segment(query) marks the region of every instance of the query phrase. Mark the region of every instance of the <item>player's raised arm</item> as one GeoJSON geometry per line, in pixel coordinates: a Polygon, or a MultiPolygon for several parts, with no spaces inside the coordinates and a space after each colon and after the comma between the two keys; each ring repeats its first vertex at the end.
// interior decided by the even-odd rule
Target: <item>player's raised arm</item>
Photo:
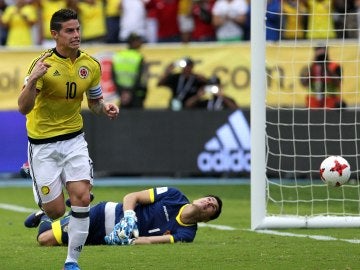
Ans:
{"type": "Polygon", "coordinates": [[[150,190],[141,190],[143,191],[133,192],[125,195],[123,199],[123,209],[124,211],[129,210],[134,210],[137,204],[148,204],[152,203],[151,197],[150,194],[150,190]]]}
{"type": "Polygon", "coordinates": [[[24,83],[23,88],[18,99],[18,108],[20,112],[21,113],[25,115],[29,113],[33,108],[35,103],[35,99],[37,94],[36,84],[37,80],[43,76],[47,71],[50,66],[50,64],[46,63],[44,60],[51,55],[50,53],[46,53],[38,60],[31,71],[31,73],[25,78],[25,82],[24,83]]]}

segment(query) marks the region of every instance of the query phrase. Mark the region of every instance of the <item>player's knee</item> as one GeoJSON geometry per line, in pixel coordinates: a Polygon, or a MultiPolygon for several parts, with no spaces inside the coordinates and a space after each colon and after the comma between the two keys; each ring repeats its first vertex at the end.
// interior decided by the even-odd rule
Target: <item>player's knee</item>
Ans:
{"type": "Polygon", "coordinates": [[[39,245],[44,246],[46,246],[47,241],[47,237],[43,235],[45,234],[43,233],[39,235],[37,239],[37,240],[39,244],[39,245]]]}
{"type": "Polygon", "coordinates": [[[37,239],[39,245],[44,246],[52,246],[56,244],[56,242],[50,230],[40,234],[39,235],[37,239]]]}
{"type": "Polygon", "coordinates": [[[65,206],[61,207],[48,209],[44,209],[48,217],[49,217],[54,220],[55,219],[62,217],[65,213],[65,206]]]}
{"type": "Polygon", "coordinates": [[[46,203],[42,203],[42,208],[45,212],[48,217],[53,220],[61,217],[65,214],[66,208],[64,201],[64,197],[63,194],[60,194],[57,198],[51,201],[46,203]]]}
{"type": "Polygon", "coordinates": [[[73,206],[79,206],[84,207],[89,206],[91,202],[90,195],[89,193],[87,193],[77,196],[72,196],[70,199],[72,207],[73,206]]]}

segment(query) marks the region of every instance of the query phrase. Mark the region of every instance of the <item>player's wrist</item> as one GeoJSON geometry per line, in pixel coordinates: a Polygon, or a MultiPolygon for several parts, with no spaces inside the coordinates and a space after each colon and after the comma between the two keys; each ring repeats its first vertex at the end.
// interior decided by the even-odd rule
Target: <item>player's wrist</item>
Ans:
{"type": "Polygon", "coordinates": [[[124,217],[127,217],[125,218],[130,217],[136,219],[136,214],[134,210],[125,210],[124,213],[124,217]]]}
{"type": "Polygon", "coordinates": [[[31,74],[25,78],[25,85],[32,85],[36,83],[38,79],[37,77],[36,77],[32,74],[31,74]]]}

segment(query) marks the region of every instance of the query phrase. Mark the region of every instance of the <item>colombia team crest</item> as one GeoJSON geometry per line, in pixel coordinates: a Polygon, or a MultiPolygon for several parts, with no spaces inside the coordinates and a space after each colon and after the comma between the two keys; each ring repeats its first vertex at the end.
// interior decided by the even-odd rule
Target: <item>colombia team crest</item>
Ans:
{"type": "Polygon", "coordinates": [[[81,68],[80,66],[78,73],[80,77],[80,78],[84,79],[88,77],[89,73],[89,69],[88,71],[87,67],[82,66],[81,68]]]}

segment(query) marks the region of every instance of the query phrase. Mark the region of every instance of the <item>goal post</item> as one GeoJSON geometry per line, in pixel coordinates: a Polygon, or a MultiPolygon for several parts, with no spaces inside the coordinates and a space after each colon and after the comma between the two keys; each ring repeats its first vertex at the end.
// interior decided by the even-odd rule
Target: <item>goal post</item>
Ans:
{"type": "MultiPolygon", "coordinates": [[[[360,111],[357,106],[360,101],[360,48],[358,40],[342,37],[335,38],[328,34],[323,39],[316,38],[307,33],[308,38],[300,39],[295,35],[294,39],[288,38],[273,42],[266,40],[266,14],[267,0],[258,0],[251,3],[251,164],[251,230],[283,228],[315,228],[360,227],[360,193],[358,164],[360,160],[360,111]],[[310,89],[311,77],[309,73],[311,63],[314,57],[314,48],[320,46],[325,47],[331,59],[341,65],[341,91],[336,93],[340,94],[341,105],[330,108],[309,108],[306,103],[307,96],[312,93],[310,89]],[[349,161],[352,173],[350,181],[341,187],[329,187],[320,180],[319,169],[322,160],[330,155],[341,155],[349,161]]],[[[281,27],[283,27],[285,15],[282,8],[277,15],[281,17],[281,27]]],[[[281,28],[279,33],[283,34],[288,30],[281,28]]],[[[344,31],[358,31],[354,28],[344,31]]],[[[324,94],[331,90],[326,88],[324,94]]],[[[338,15],[332,12],[331,16],[338,15]]],[[[309,12],[307,16],[314,15],[309,12]]]]}
{"type": "Polygon", "coordinates": [[[251,6],[251,61],[251,101],[250,116],[251,138],[251,229],[261,228],[266,216],[266,190],[265,151],[265,119],[266,115],[265,106],[266,91],[265,74],[265,15],[265,0],[261,1],[252,1],[251,6]]]}

